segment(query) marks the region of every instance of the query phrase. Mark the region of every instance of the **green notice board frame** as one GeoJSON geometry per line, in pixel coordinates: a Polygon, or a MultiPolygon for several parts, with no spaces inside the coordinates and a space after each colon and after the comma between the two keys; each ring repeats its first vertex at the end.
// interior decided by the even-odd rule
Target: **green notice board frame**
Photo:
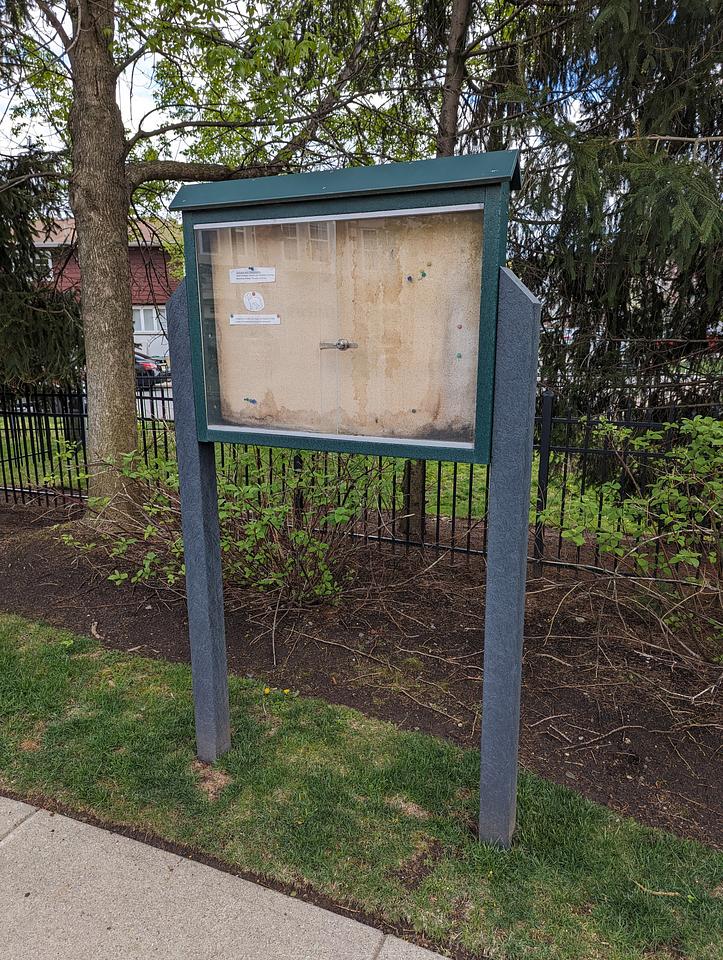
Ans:
{"type": "Polygon", "coordinates": [[[288,175],[181,186],[170,208],[182,211],[192,367],[198,439],[203,442],[216,441],[304,449],[474,463],[489,463],[491,447],[495,356],[500,268],[505,264],[510,190],[520,187],[519,155],[517,150],[305,174],[288,175]],[[359,213],[379,213],[426,208],[459,208],[471,204],[483,204],[484,224],[474,442],[468,445],[439,442],[324,435],[214,425],[209,418],[203,351],[204,330],[202,325],[196,243],[199,227],[244,221],[338,216],[359,213]]]}

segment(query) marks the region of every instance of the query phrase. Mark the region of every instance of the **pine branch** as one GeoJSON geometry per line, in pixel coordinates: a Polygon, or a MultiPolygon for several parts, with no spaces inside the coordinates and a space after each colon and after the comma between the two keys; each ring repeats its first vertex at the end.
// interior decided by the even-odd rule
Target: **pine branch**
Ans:
{"type": "Polygon", "coordinates": [[[65,180],[69,179],[69,174],[65,173],[60,173],[54,170],[38,170],[25,175],[0,183],[0,193],[17,187],[24,183],[42,178],[50,180],[65,180]]]}
{"type": "Polygon", "coordinates": [[[477,52],[484,41],[496,35],[502,31],[517,19],[521,13],[532,5],[532,0],[528,0],[516,7],[513,13],[493,25],[487,32],[476,38],[471,42],[467,46],[462,52],[463,57],[468,57],[472,56],[477,52]]]}
{"type": "Polygon", "coordinates": [[[701,136],[689,137],[669,135],[636,135],[612,140],[611,143],[623,143],[647,141],[660,141],[669,142],[694,143],[723,142],[723,136],[701,136]]]}

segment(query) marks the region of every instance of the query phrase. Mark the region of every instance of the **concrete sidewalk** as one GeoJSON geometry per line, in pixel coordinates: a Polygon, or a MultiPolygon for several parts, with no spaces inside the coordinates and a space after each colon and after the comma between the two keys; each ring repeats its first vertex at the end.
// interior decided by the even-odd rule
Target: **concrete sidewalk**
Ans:
{"type": "Polygon", "coordinates": [[[439,956],[358,922],[187,859],[74,820],[0,797],[0,956],[5,960],[187,960],[385,960],[439,960],[439,956]]]}

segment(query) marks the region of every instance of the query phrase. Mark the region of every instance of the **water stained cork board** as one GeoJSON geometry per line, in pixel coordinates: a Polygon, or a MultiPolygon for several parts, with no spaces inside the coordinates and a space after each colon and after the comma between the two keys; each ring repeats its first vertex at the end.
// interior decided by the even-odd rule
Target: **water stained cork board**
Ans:
{"type": "Polygon", "coordinates": [[[365,218],[248,224],[199,230],[197,247],[203,324],[215,334],[215,349],[206,359],[218,367],[213,378],[217,423],[259,430],[276,430],[328,435],[473,443],[480,316],[483,213],[477,209],[449,212],[381,215],[365,218]]]}

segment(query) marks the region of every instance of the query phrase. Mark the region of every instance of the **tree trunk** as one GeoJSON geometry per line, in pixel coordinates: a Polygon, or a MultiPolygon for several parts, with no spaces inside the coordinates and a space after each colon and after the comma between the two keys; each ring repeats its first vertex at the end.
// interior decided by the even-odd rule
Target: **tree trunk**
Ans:
{"type": "Polygon", "coordinates": [[[472,11],[471,0],[453,0],[448,41],[447,58],[437,139],[437,157],[453,156],[457,141],[459,105],[465,70],[465,60],[464,53],[472,11]]]}
{"type": "MultiPolygon", "coordinates": [[[[437,138],[437,157],[454,155],[457,140],[459,105],[465,69],[464,53],[472,11],[471,0],[453,0],[447,48],[447,58],[437,138]]],[[[426,465],[424,461],[406,461],[404,476],[404,533],[407,538],[424,544],[426,501],[425,493],[426,481],[426,465]]]]}
{"type": "Polygon", "coordinates": [[[79,0],[72,8],[77,41],[70,51],[73,79],[73,100],[70,113],[73,171],[70,187],[70,201],[76,224],[82,285],[81,306],[87,363],[89,495],[93,498],[113,500],[125,491],[125,485],[116,468],[124,456],[137,448],[131,293],[129,279],[128,229],[129,191],[124,168],[125,139],[122,118],[116,99],[116,74],[111,52],[115,17],[114,0],[79,0]]]}

